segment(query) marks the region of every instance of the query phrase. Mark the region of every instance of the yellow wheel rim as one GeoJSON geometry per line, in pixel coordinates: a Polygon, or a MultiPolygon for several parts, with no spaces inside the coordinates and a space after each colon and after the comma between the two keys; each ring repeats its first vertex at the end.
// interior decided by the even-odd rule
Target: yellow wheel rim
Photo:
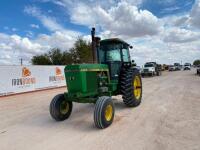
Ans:
{"type": "Polygon", "coordinates": [[[60,110],[61,114],[65,115],[69,110],[69,103],[66,101],[62,101],[60,106],[60,110]]]}
{"type": "Polygon", "coordinates": [[[113,113],[113,109],[111,105],[107,105],[105,111],[105,117],[106,121],[110,121],[112,118],[113,113]]]}
{"type": "Polygon", "coordinates": [[[134,89],[133,87],[133,92],[137,100],[138,99],[141,97],[141,90],[142,90],[140,77],[139,76],[135,76],[134,81],[133,79],[133,83],[134,89]]]}

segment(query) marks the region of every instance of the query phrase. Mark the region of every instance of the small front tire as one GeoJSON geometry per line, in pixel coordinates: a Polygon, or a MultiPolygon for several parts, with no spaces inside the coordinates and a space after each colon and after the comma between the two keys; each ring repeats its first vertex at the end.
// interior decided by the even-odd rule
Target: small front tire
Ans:
{"type": "Polygon", "coordinates": [[[115,110],[113,102],[111,98],[107,96],[102,96],[101,98],[100,96],[95,105],[94,114],[94,122],[96,127],[102,129],[106,128],[112,124],[114,117],[115,110]]]}
{"type": "Polygon", "coordinates": [[[64,94],[59,94],[55,96],[52,100],[50,104],[50,109],[49,107],[50,114],[54,120],[55,119],[57,121],[62,121],[66,119],[68,119],[71,114],[73,105],[71,101],[67,101],[65,98],[64,94]]]}

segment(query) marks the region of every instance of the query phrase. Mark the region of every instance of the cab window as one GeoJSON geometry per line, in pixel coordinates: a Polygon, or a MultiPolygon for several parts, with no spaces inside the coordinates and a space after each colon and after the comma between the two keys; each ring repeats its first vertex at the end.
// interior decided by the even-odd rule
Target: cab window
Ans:
{"type": "Polygon", "coordinates": [[[121,61],[120,50],[121,49],[115,49],[107,51],[107,54],[106,57],[107,55],[106,60],[109,61],[121,61]]]}
{"type": "Polygon", "coordinates": [[[123,61],[125,62],[129,62],[130,60],[129,52],[128,49],[122,49],[123,61]]]}

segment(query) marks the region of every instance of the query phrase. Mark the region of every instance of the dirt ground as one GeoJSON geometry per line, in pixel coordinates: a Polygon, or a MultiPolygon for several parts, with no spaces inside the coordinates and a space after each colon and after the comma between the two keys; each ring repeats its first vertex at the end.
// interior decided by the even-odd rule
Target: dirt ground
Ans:
{"type": "Polygon", "coordinates": [[[61,122],[57,122],[52,119],[49,114],[49,103],[55,94],[65,92],[65,88],[58,89],[0,98],[0,150],[73,150],[85,149],[90,150],[154,150],[200,150],[200,77],[195,75],[195,70],[189,71],[165,72],[161,77],[143,78],[143,97],[141,105],[136,108],[127,108],[123,103],[120,96],[114,98],[116,109],[115,118],[113,123],[109,128],[102,130],[95,128],[93,120],[93,116],[94,104],[75,104],[71,116],[68,120],[61,122]]]}

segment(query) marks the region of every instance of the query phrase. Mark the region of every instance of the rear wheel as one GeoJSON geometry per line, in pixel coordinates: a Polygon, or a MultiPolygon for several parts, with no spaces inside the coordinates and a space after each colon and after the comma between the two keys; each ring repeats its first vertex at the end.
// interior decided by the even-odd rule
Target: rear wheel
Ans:
{"type": "Polygon", "coordinates": [[[121,90],[123,101],[127,106],[132,107],[138,106],[141,102],[142,94],[142,83],[140,74],[138,70],[136,69],[129,69],[122,75],[121,82],[121,90]]]}
{"type": "Polygon", "coordinates": [[[62,121],[68,118],[69,118],[69,117],[71,114],[72,109],[73,105],[71,101],[67,101],[64,96],[64,94],[59,94],[55,96],[52,100],[50,104],[50,113],[52,117],[53,118],[57,121],[62,121]]]}
{"type": "Polygon", "coordinates": [[[94,122],[96,127],[102,129],[107,127],[111,125],[113,121],[114,117],[114,115],[115,111],[113,102],[111,98],[107,96],[102,96],[101,98],[100,96],[95,105],[94,114],[94,122]]]}
{"type": "Polygon", "coordinates": [[[157,71],[157,76],[161,76],[161,71],[157,71]]]}

